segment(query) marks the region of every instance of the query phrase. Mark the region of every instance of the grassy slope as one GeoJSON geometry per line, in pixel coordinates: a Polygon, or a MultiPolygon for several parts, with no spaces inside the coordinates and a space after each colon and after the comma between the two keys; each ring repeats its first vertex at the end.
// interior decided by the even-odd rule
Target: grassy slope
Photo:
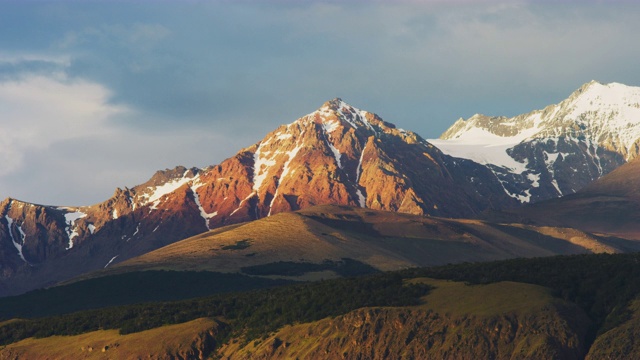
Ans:
{"type": "Polygon", "coordinates": [[[572,229],[518,225],[497,225],[474,220],[453,220],[338,206],[319,206],[295,213],[285,213],[249,223],[225,227],[179,242],[85,278],[61,288],[57,287],[16,297],[0,299],[0,318],[42,316],[86,309],[147,301],[174,300],[225,292],[276,285],[263,283],[258,278],[220,279],[224,275],[181,272],[197,270],[240,272],[274,279],[317,280],[332,278],[345,274],[334,267],[326,266],[326,259],[341,264],[346,257],[352,263],[384,270],[415,266],[492,260],[523,256],[549,256],[557,253],[618,252],[614,244],[607,244],[606,239],[572,229]],[[181,273],[141,271],[159,269],[180,269],[181,273]]]}
{"type": "MultiPolygon", "coordinates": [[[[284,213],[249,223],[217,230],[187,239],[117,265],[92,276],[98,276],[146,269],[202,270],[228,272],[240,272],[242,267],[267,264],[281,261],[321,263],[325,260],[337,261],[343,258],[350,258],[367,264],[379,270],[386,271],[416,266],[429,266],[472,261],[486,261],[518,257],[550,256],[557,254],[598,253],[602,252],[613,253],[623,250],[614,243],[608,243],[601,238],[572,229],[542,228],[518,225],[496,225],[479,221],[442,219],[356,208],[325,205],[293,213],[284,213]]],[[[337,275],[325,274],[328,278],[337,275]]],[[[296,279],[306,279],[301,275],[296,279]]]]}
{"type": "MultiPolygon", "coordinates": [[[[567,334],[572,328],[583,325],[574,318],[585,320],[584,315],[575,306],[561,316],[555,306],[563,302],[552,297],[548,289],[533,285],[505,282],[488,285],[467,286],[462,283],[422,278],[409,281],[435,287],[430,293],[422,298],[424,303],[419,306],[359,309],[335,318],[328,318],[315,322],[286,326],[268,338],[252,342],[243,348],[241,339],[232,340],[220,350],[221,355],[237,358],[325,358],[347,353],[353,358],[370,351],[379,358],[414,352],[419,355],[441,356],[443,350],[455,345],[459,348],[453,357],[464,351],[503,358],[516,353],[528,356],[556,355],[562,346],[571,348],[571,354],[585,350],[577,348],[583,344],[580,335],[567,334]],[[486,340],[498,335],[513,336],[517,328],[516,341],[486,340]],[[436,340],[426,354],[424,340],[428,337],[436,340]],[[528,323],[533,316],[544,320],[539,323],[528,323]],[[549,333],[543,334],[535,331],[546,326],[549,333]],[[415,320],[431,326],[415,327],[415,320]],[[368,342],[378,336],[384,343],[368,342]],[[504,334],[496,334],[493,327],[499,327],[504,334]],[[387,352],[379,351],[378,346],[385,347],[387,352]],[[437,335],[422,332],[439,331],[437,335]],[[352,343],[360,343],[360,347],[354,347],[352,343]],[[370,334],[364,336],[358,329],[370,334]],[[354,328],[354,320],[360,323],[354,328]],[[491,328],[485,325],[492,321],[491,328]],[[565,329],[562,324],[570,323],[565,329]]],[[[101,330],[74,336],[56,336],[40,339],[29,338],[7,346],[0,351],[0,359],[15,356],[32,359],[48,358],[71,359],[81,358],[94,359],[110,358],[129,359],[150,357],[159,358],[181,355],[195,358],[200,355],[208,356],[221,324],[209,319],[198,319],[186,323],[162,327],[133,334],[121,335],[115,330],[101,330]]]]}
{"type": "MultiPolygon", "coordinates": [[[[266,342],[251,345],[247,350],[254,352],[266,344],[279,350],[286,335],[292,338],[283,342],[293,349],[303,346],[303,340],[295,344],[294,334],[309,334],[313,339],[299,351],[314,351],[328,345],[323,340],[347,341],[341,334],[350,334],[344,326],[365,319],[378,319],[380,324],[397,324],[402,327],[403,340],[390,335],[374,336],[377,327],[369,328],[368,349],[380,349],[380,341],[412,341],[410,337],[428,341],[435,336],[441,345],[452,344],[459,335],[465,337],[467,346],[480,343],[489,344],[487,349],[472,348],[476,351],[490,351],[497,338],[506,343],[497,348],[521,354],[542,351],[549,355],[552,339],[537,335],[554,333],[562,344],[569,344],[577,350],[581,332],[589,331],[586,342],[595,341],[592,353],[596,359],[601,354],[614,354],[620,357],[640,353],[634,348],[638,325],[638,303],[634,303],[629,314],[624,311],[629,302],[640,295],[640,263],[638,254],[607,255],[602,254],[531,259],[517,259],[490,263],[464,264],[427,269],[416,269],[358,279],[344,279],[221,297],[170,304],[152,304],[121,309],[115,309],[50,319],[43,322],[45,335],[51,329],[74,330],[75,324],[81,324],[90,331],[94,320],[106,321],[116,328],[123,324],[136,331],[174,321],[187,321],[200,317],[227,314],[235,325],[260,337],[289,323],[266,342]],[[426,280],[437,288],[424,298],[425,306],[399,308],[392,312],[379,310],[389,308],[361,308],[391,301],[411,302],[412,291],[397,300],[393,298],[400,292],[398,280],[425,277],[460,280],[483,285],[468,286],[443,280],[426,280]],[[415,317],[417,310],[438,315],[432,328],[407,322],[415,317]],[[524,324],[539,331],[530,333],[519,342],[514,340],[514,315],[518,324],[524,324]],[[557,299],[568,300],[578,305],[591,317],[593,327],[582,321],[575,308],[557,299]],[[410,329],[442,329],[435,333],[410,336],[410,329]],[[327,319],[311,324],[304,324],[327,316],[338,316],[340,323],[327,319]],[[563,331],[562,316],[565,324],[582,324],[572,331],[563,331]],[[525,282],[548,285],[552,290],[519,283],[525,282]],[[486,330],[498,329],[496,334],[489,336],[486,330]],[[345,301],[360,299],[345,307],[345,301]],[[369,302],[375,293],[376,303],[369,302]]],[[[22,321],[5,322],[0,329],[7,335],[16,334],[22,321]]]]}
{"type": "Polygon", "coordinates": [[[101,330],[74,336],[53,336],[48,338],[38,339],[31,338],[6,346],[0,350],[0,359],[16,358],[23,359],[110,359],[175,358],[179,355],[190,358],[197,358],[201,355],[206,356],[213,350],[219,325],[216,321],[208,319],[197,319],[185,323],[157,328],[132,334],[120,335],[117,330],[101,330]]]}
{"type": "Polygon", "coordinates": [[[485,318],[508,314],[528,315],[539,311],[546,306],[555,304],[559,300],[551,295],[551,291],[547,288],[535,285],[508,281],[482,285],[466,285],[460,282],[423,278],[419,278],[412,281],[428,284],[436,288],[423,298],[426,307],[438,313],[456,316],[465,316],[469,315],[485,318]]]}

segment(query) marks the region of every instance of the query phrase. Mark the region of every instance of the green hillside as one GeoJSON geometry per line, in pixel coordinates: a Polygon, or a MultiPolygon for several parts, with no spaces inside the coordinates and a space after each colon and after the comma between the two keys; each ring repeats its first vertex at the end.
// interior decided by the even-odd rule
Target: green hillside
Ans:
{"type": "MultiPolygon", "coordinates": [[[[640,254],[598,254],[510,260],[413,269],[354,278],[336,279],[178,301],[129,305],[76,312],[70,314],[9,321],[0,324],[0,340],[9,352],[25,344],[26,339],[87,334],[100,330],[119,329],[121,336],[160,327],[206,318],[215,319],[217,352],[232,358],[245,354],[245,358],[285,358],[307,354],[317,357],[323,350],[338,356],[349,342],[366,344],[361,353],[349,352],[347,358],[367,357],[376,358],[386,345],[390,355],[411,358],[431,357],[450,358],[476,356],[502,358],[517,356],[564,358],[598,358],[597,354],[613,354],[619,358],[638,353],[633,336],[638,328],[637,301],[640,290],[640,254]],[[453,353],[448,347],[460,341],[453,353]],[[411,352],[402,355],[403,348],[411,352]]],[[[69,342],[77,338],[65,337],[69,342]]]]}

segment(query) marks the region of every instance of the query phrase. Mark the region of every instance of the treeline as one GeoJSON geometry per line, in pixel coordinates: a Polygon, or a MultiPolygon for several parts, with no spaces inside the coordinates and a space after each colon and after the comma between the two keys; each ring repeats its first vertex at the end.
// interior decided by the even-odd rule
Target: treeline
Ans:
{"type": "Polygon", "coordinates": [[[597,254],[560,256],[524,259],[515,259],[483,263],[468,263],[429,268],[407,270],[402,272],[404,277],[413,277],[420,276],[468,282],[474,284],[484,284],[502,281],[511,281],[535,284],[551,288],[556,296],[575,303],[584,309],[595,323],[592,336],[603,333],[627,320],[630,314],[627,307],[630,301],[640,295],[640,253],[631,253],[627,254],[597,254]]]}
{"type": "Polygon", "coordinates": [[[428,292],[429,287],[425,285],[404,285],[402,276],[397,273],[387,273],[368,277],[330,280],[234,294],[219,295],[203,298],[173,302],[140,304],[84,311],[65,315],[28,320],[10,322],[0,327],[0,344],[7,344],[29,337],[46,337],[56,335],[73,335],[101,329],[119,329],[122,334],[136,332],[165,325],[179,323],[203,317],[222,318],[238,333],[242,333],[249,339],[263,336],[287,324],[315,321],[326,317],[340,315],[362,307],[375,306],[405,306],[419,303],[419,298],[428,292]]]}
{"type": "Polygon", "coordinates": [[[37,290],[18,296],[0,298],[0,319],[43,317],[105,307],[146,302],[170,301],[194,298],[224,293],[246,291],[279,286],[292,283],[291,281],[260,278],[233,273],[227,273],[184,271],[141,271],[95,278],[55,287],[37,290]]]}
{"type": "MultiPolygon", "coordinates": [[[[131,305],[84,311],[65,315],[9,322],[0,326],[0,344],[7,344],[30,336],[72,335],[100,329],[119,329],[124,334],[205,317],[221,319],[237,334],[244,334],[249,338],[261,337],[287,324],[310,322],[369,306],[403,306],[415,304],[430,290],[426,285],[405,285],[407,278],[428,277],[483,284],[501,281],[514,281],[541,285],[552,289],[556,296],[580,305],[595,323],[591,331],[591,339],[626,320],[629,315],[626,305],[640,294],[640,254],[580,255],[508,260],[485,263],[470,263],[427,268],[420,268],[353,278],[322,281],[233,294],[223,294],[183,301],[131,305]]],[[[258,268],[260,272],[295,270],[298,265],[281,264],[271,268],[258,268]]]]}
{"type": "Polygon", "coordinates": [[[333,271],[344,277],[360,276],[378,273],[380,271],[365,263],[349,258],[342,258],[340,261],[326,260],[319,264],[306,262],[300,262],[282,261],[265,264],[250,266],[241,268],[242,272],[249,275],[267,276],[269,275],[292,276],[300,276],[310,272],[328,271],[333,271]]]}

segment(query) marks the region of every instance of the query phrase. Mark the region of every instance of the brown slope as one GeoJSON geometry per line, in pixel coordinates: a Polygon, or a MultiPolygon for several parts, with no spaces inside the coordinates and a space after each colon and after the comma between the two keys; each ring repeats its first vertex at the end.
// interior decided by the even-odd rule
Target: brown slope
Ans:
{"type": "MultiPolygon", "coordinates": [[[[408,267],[437,265],[470,261],[485,261],[518,257],[548,256],[558,254],[596,253],[601,252],[613,253],[622,251],[614,244],[603,243],[601,239],[577,230],[517,225],[497,225],[479,221],[436,218],[350,207],[326,205],[311,208],[292,213],[282,213],[260,220],[216,230],[187,239],[124,262],[99,273],[100,275],[150,269],[199,270],[238,272],[244,267],[274,263],[278,261],[320,263],[326,260],[339,261],[344,258],[350,258],[384,271],[408,267]]],[[[307,273],[305,278],[332,277],[337,275],[331,272],[320,274],[307,273]]]]}
{"type": "MultiPolygon", "coordinates": [[[[555,226],[564,226],[576,228],[591,232],[604,233],[635,240],[640,240],[640,160],[636,159],[616,169],[575,194],[530,205],[522,208],[500,213],[491,213],[488,219],[495,219],[517,221],[555,226]]],[[[629,241],[628,245],[635,245],[629,241]]]]}

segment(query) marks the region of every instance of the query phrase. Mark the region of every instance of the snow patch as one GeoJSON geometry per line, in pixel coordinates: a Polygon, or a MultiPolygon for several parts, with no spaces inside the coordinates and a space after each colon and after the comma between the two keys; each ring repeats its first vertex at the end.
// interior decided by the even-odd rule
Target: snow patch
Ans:
{"type": "Polygon", "coordinates": [[[152,204],[151,209],[156,210],[161,201],[162,197],[173,192],[181,187],[191,181],[195,181],[199,178],[199,174],[194,177],[187,177],[188,170],[181,178],[170,181],[162,185],[155,187],[150,194],[146,194],[145,197],[148,205],[150,203],[152,204]]]}
{"type": "Polygon", "coordinates": [[[110,259],[109,261],[104,267],[105,269],[120,255],[117,255],[110,259]]]}
{"type": "Polygon", "coordinates": [[[337,122],[334,121],[329,123],[323,122],[322,126],[325,138],[326,141],[329,147],[332,152],[338,166],[341,170],[343,167],[341,161],[341,154],[339,150],[335,147],[331,141],[331,137],[330,133],[334,131],[337,127],[337,122]]]}
{"type": "MultiPolygon", "coordinates": [[[[278,182],[278,186],[276,189],[272,199],[269,205],[269,211],[267,216],[271,216],[271,209],[276,199],[278,194],[278,190],[279,186],[285,178],[290,172],[290,165],[293,160],[298,153],[304,146],[298,143],[295,148],[285,153],[287,157],[287,159],[283,166],[283,169],[278,182]]],[[[295,173],[295,168],[291,173],[291,174],[295,173]]]]}
{"type": "MultiPolygon", "coordinates": [[[[302,118],[312,122],[316,114],[326,119],[331,118],[333,114],[338,115],[339,119],[349,124],[352,128],[357,129],[363,126],[367,128],[375,133],[375,129],[371,123],[367,120],[367,116],[371,113],[354,107],[341,100],[338,103],[336,112],[333,111],[330,106],[324,106],[312,113],[302,118]]],[[[326,126],[326,131],[330,133],[336,130],[340,126],[340,121],[336,121],[332,119],[322,123],[326,126]]]]}
{"type": "Polygon", "coordinates": [[[323,122],[322,125],[325,131],[326,132],[330,134],[331,133],[338,129],[339,125],[340,125],[339,121],[336,121],[335,120],[331,121],[323,122]]]}
{"type": "Polygon", "coordinates": [[[194,201],[198,207],[200,214],[201,217],[205,220],[205,224],[208,230],[210,230],[210,219],[214,217],[219,213],[216,211],[212,213],[207,213],[204,209],[202,205],[198,194],[196,191],[197,188],[191,188],[193,194],[194,200],[194,201]]]}
{"type": "Polygon", "coordinates": [[[291,138],[292,138],[293,135],[289,133],[280,133],[282,134],[278,134],[276,138],[279,140],[285,140],[291,138]]]}
{"type": "Polygon", "coordinates": [[[134,200],[130,195],[128,198],[128,200],[130,205],[132,209],[132,211],[135,211],[136,208],[136,204],[134,200]]]}
{"type": "Polygon", "coordinates": [[[448,140],[434,139],[427,140],[431,143],[445,153],[451,156],[460,158],[469,159],[478,163],[486,165],[490,164],[509,169],[515,173],[520,174],[527,170],[528,163],[521,163],[512,158],[506,151],[535,133],[532,131],[524,131],[515,136],[509,137],[504,137],[496,135],[484,129],[478,128],[472,128],[453,139],[448,140]]]}
{"type": "Polygon", "coordinates": [[[365,151],[366,147],[366,143],[361,152],[361,154],[359,160],[359,162],[356,169],[356,184],[360,183],[359,182],[362,170],[362,164],[365,151]]]}
{"type": "MultiPolygon", "coordinates": [[[[563,194],[559,187],[559,186],[555,177],[555,172],[553,166],[557,159],[560,154],[561,153],[549,153],[545,151],[544,151],[546,167],[550,174],[552,179],[551,184],[553,185],[557,192],[559,196],[562,196],[563,194]]],[[[562,155],[565,156],[565,154],[562,155]]]]}
{"type": "Polygon", "coordinates": [[[74,244],[73,239],[79,235],[77,231],[76,221],[87,216],[87,214],[79,211],[73,212],[68,212],[64,214],[65,219],[66,227],[65,229],[67,233],[69,241],[66,250],[68,250],[72,248],[74,244]]]}
{"type": "Polygon", "coordinates": [[[341,162],[341,155],[342,155],[336,147],[330,142],[328,142],[329,147],[331,150],[333,154],[337,164],[340,169],[344,168],[341,162]]]}
{"type": "Polygon", "coordinates": [[[357,129],[359,125],[367,127],[370,130],[375,132],[373,127],[366,118],[368,112],[358,109],[348,104],[341,100],[338,106],[338,112],[342,119],[346,121],[353,127],[357,129]]]}
{"type": "Polygon", "coordinates": [[[514,197],[522,203],[529,203],[531,198],[530,189],[526,189],[528,190],[525,190],[525,195],[517,195],[514,197]]]}
{"type": "Polygon", "coordinates": [[[359,206],[362,208],[364,208],[366,204],[366,199],[364,195],[362,193],[360,189],[357,189],[356,192],[356,194],[358,197],[359,206]]]}
{"type": "Polygon", "coordinates": [[[258,192],[262,184],[266,178],[268,174],[269,169],[277,163],[272,157],[267,157],[267,153],[263,152],[263,147],[266,143],[261,143],[256,150],[254,154],[254,162],[253,185],[253,191],[258,192]]]}
{"type": "Polygon", "coordinates": [[[539,174],[529,173],[528,175],[527,173],[527,178],[532,182],[531,185],[532,187],[536,188],[540,186],[539,180],[541,175],[539,174]]]}
{"type": "Polygon", "coordinates": [[[5,215],[5,218],[8,224],[8,229],[10,237],[15,248],[17,249],[19,257],[26,263],[27,262],[24,256],[22,247],[23,247],[25,235],[21,228],[21,227],[18,226],[18,230],[22,237],[20,241],[21,242],[17,242],[13,235],[12,226],[13,228],[14,221],[9,215],[5,215]]]}
{"type": "Polygon", "coordinates": [[[231,216],[235,214],[235,213],[241,209],[243,203],[252,198],[252,197],[257,194],[254,192],[252,192],[244,199],[240,201],[238,208],[233,211],[229,216],[231,216]]]}
{"type": "Polygon", "coordinates": [[[295,157],[298,153],[303,147],[303,145],[299,144],[294,148],[286,153],[288,159],[283,166],[283,170],[280,177],[280,182],[287,176],[290,170],[290,164],[295,157]]]}

